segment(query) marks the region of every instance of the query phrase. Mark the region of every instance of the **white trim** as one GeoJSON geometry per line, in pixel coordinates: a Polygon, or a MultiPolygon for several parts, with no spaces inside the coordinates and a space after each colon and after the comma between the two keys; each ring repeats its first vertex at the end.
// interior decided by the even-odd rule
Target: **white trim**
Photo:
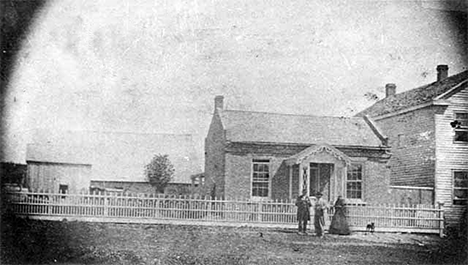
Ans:
{"type": "Polygon", "coordinates": [[[456,144],[467,144],[468,142],[468,141],[465,141],[455,140],[456,134],[458,132],[468,132],[468,128],[457,128],[459,129],[454,129],[454,136],[453,143],[456,144]]]}
{"type": "Polygon", "coordinates": [[[368,124],[372,131],[376,134],[383,144],[383,145],[388,146],[389,137],[383,133],[383,132],[368,115],[364,115],[364,119],[367,124],[368,124]]]}
{"type": "Polygon", "coordinates": [[[250,198],[254,201],[270,200],[271,199],[271,195],[272,189],[271,190],[272,184],[272,173],[271,168],[272,158],[270,157],[255,156],[251,156],[251,161],[250,184],[250,198]],[[268,196],[264,197],[258,196],[253,196],[253,174],[254,170],[253,166],[254,164],[254,160],[268,160],[268,196]]]}
{"type": "Polygon", "coordinates": [[[354,163],[363,163],[367,161],[368,161],[368,157],[355,157],[351,158],[351,164],[354,163]]]}
{"type": "Polygon", "coordinates": [[[306,165],[307,178],[306,180],[307,182],[307,196],[311,197],[310,190],[310,184],[311,186],[310,177],[311,179],[310,172],[310,160],[306,165]]]}
{"type": "MultiPolygon", "coordinates": [[[[453,128],[453,133],[454,131],[453,137],[453,141],[451,141],[455,144],[460,144],[464,145],[468,143],[468,141],[458,141],[454,139],[457,137],[457,132],[467,132],[468,134],[468,126],[462,126],[464,127],[457,128],[453,128]]],[[[456,118],[457,114],[468,114],[468,111],[466,110],[453,110],[452,113],[452,119],[454,120],[458,119],[456,118]]]]}
{"type": "Polygon", "coordinates": [[[389,188],[394,189],[406,189],[423,190],[434,190],[434,188],[432,187],[425,187],[409,186],[389,186],[389,188]]]}
{"type": "Polygon", "coordinates": [[[465,80],[455,86],[444,93],[440,95],[435,98],[434,99],[434,100],[438,100],[443,98],[447,95],[451,93],[455,90],[462,86],[463,85],[467,83],[468,83],[468,80],[465,80]]]}
{"type": "MultiPolygon", "coordinates": [[[[451,201],[450,202],[451,205],[462,206],[467,206],[465,205],[454,204],[455,198],[455,188],[456,190],[455,183],[455,173],[458,172],[467,172],[468,174],[468,169],[452,169],[451,179],[452,183],[451,201]]],[[[456,189],[461,189],[463,190],[468,189],[468,188],[460,187],[456,189]]],[[[462,200],[457,200],[460,201],[464,201],[462,200]]]]}
{"type": "Polygon", "coordinates": [[[293,176],[293,166],[291,166],[293,165],[289,166],[289,197],[291,201],[293,199],[292,194],[292,186],[293,180],[292,182],[293,176]]]}
{"type": "Polygon", "coordinates": [[[450,105],[448,104],[450,103],[439,100],[440,101],[436,102],[433,101],[419,105],[411,107],[394,112],[377,116],[373,116],[372,119],[376,121],[394,116],[400,115],[405,113],[420,109],[428,107],[434,105],[450,105]]]}
{"type": "Polygon", "coordinates": [[[330,145],[326,144],[319,144],[310,147],[286,159],[286,163],[287,165],[298,164],[302,164],[306,161],[312,162],[310,157],[320,153],[322,152],[326,152],[331,155],[335,157],[338,160],[342,160],[347,164],[349,164],[351,160],[348,156],[334,147],[330,145]]]}
{"type": "Polygon", "coordinates": [[[366,173],[366,167],[364,162],[358,161],[353,161],[350,165],[346,165],[346,168],[348,168],[348,166],[356,165],[360,165],[361,167],[361,181],[360,179],[361,185],[361,198],[348,198],[347,195],[347,184],[348,180],[347,169],[344,181],[344,193],[343,197],[351,201],[364,201],[365,195],[365,178],[367,174],[366,173]]]}
{"type": "Polygon", "coordinates": [[[303,173],[302,164],[299,164],[299,180],[298,185],[299,183],[298,191],[298,195],[301,195],[302,194],[303,186],[303,176],[304,178],[303,173]]]}
{"type": "Polygon", "coordinates": [[[353,199],[345,198],[346,203],[349,204],[361,204],[365,205],[368,203],[362,199],[353,199]]]}
{"type": "Polygon", "coordinates": [[[333,164],[333,195],[329,195],[330,198],[328,199],[332,199],[333,202],[338,196],[337,192],[338,193],[337,189],[338,189],[337,185],[338,180],[337,173],[337,164],[333,164]]]}
{"type": "Polygon", "coordinates": [[[345,166],[343,167],[343,171],[342,175],[343,173],[341,180],[342,178],[341,183],[342,188],[341,191],[341,196],[346,199],[346,195],[347,191],[346,192],[346,187],[347,173],[348,167],[345,163],[345,166]]]}

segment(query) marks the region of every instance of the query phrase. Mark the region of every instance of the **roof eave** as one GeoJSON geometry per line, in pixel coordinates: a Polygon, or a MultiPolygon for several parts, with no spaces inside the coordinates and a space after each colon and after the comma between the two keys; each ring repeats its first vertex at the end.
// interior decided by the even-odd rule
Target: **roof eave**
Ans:
{"type": "MultiPolygon", "coordinates": [[[[451,103],[445,100],[450,97],[454,94],[467,87],[468,83],[468,80],[463,80],[457,84],[447,91],[435,97],[430,101],[425,103],[409,107],[392,112],[380,115],[371,115],[372,118],[376,120],[384,119],[390,117],[403,114],[409,112],[423,108],[431,106],[447,106],[451,103]]],[[[359,115],[362,116],[367,109],[363,111],[358,113],[357,116],[359,115]]]]}
{"type": "MultiPolygon", "coordinates": [[[[237,141],[227,140],[226,144],[235,143],[247,144],[266,145],[277,145],[298,146],[306,146],[317,145],[320,143],[300,143],[278,142],[271,142],[249,141],[237,141]]],[[[390,147],[388,146],[381,146],[383,145],[378,146],[372,145],[373,146],[353,145],[334,145],[330,144],[330,146],[332,146],[336,148],[340,148],[361,149],[382,150],[389,149],[390,147]]]]}
{"type": "Polygon", "coordinates": [[[388,138],[386,135],[385,136],[381,130],[368,115],[364,115],[364,117],[363,117],[365,121],[369,126],[373,132],[381,141],[384,146],[388,146],[388,138]]]}
{"type": "Polygon", "coordinates": [[[468,83],[468,80],[465,80],[459,83],[455,86],[444,93],[440,95],[435,98],[434,97],[434,101],[436,101],[449,98],[451,96],[456,93],[460,90],[466,88],[468,83]]]}
{"type": "Polygon", "coordinates": [[[372,116],[371,116],[373,120],[377,121],[391,117],[404,114],[410,112],[424,108],[432,106],[447,106],[451,103],[449,102],[444,100],[440,100],[434,101],[436,100],[430,100],[432,101],[428,102],[414,106],[403,109],[396,111],[380,115],[372,116]]]}

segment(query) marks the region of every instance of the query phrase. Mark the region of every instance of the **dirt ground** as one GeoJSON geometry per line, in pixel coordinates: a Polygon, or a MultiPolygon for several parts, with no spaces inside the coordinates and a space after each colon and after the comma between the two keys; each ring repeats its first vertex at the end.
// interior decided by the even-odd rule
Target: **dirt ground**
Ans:
{"type": "Polygon", "coordinates": [[[465,264],[467,252],[464,241],[441,239],[436,235],[392,234],[376,233],[372,235],[358,233],[348,236],[327,235],[322,239],[309,235],[298,235],[292,230],[248,228],[244,227],[215,227],[193,226],[114,224],[70,222],[65,221],[59,222],[25,220],[15,218],[3,218],[1,250],[2,264],[160,264],[297,264],[465,264]]]}

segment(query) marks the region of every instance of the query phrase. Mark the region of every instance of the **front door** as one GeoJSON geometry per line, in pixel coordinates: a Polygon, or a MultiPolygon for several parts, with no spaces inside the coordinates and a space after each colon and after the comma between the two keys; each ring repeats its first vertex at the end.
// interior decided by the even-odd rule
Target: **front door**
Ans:
{"type": "Polygon", "coordinates": [[[330,183],[331,177],[333,173],[334,168],[334,164],[328,163],[310,163],[310,181],[309,192],[310,196],[315,196],[317,192],[321,192],[323,194],[323,198],[328,201],[330,198],[330,183]]]}

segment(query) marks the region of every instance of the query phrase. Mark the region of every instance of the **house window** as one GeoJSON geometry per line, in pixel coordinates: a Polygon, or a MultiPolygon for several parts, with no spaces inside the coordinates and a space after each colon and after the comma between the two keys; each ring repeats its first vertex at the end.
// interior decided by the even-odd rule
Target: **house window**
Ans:
{"type": "Polygon", "coordinates": [[[199,182],[201,186],[204,186],[205,184],[205,178],[206,177],[202,176],[199,178],[199,182]]]}
{"type": "Polygon", "coordinates": [[[455,122],[456,120],[455,129],[454,128],[455,132],[454,142],[468,142],[468,113],[455,113],[455,122]]]}
{"type": "Polygon", "coordinates": [[[398,134],[397,143],[397,148],[401,148],[404,147],[405,135],[403,134],[398,134]]]}
{"type": "Polygon", "coordinates": [[[252,188],[252,196],[255,197],[268,197],[269,195],[269,174],[270,176],[269,169],[269,165],[270,161],[267,159],[254,159],[253,161],[253,165],[252,188]]]}
{"type": "Polygon", "coordinates": [[[454,174],[454,178],[453,199],[453,204],[456,205],[466,205],[468,200],[468,171],[455,171],[454,174]]]}
{"type": "Polygon", "coordinates": [[[64,194],[68,193],[68,185],[66,185],[60,184],[59,187],[59,193],[64,194]]]}
{"type": "Polygon", "coordinates": [[[362,199],[362,165],[360,164],[351,164],[353,165],[348,166],[347,172],[346,187],[346,197],[349,199],[362,199]]]}

